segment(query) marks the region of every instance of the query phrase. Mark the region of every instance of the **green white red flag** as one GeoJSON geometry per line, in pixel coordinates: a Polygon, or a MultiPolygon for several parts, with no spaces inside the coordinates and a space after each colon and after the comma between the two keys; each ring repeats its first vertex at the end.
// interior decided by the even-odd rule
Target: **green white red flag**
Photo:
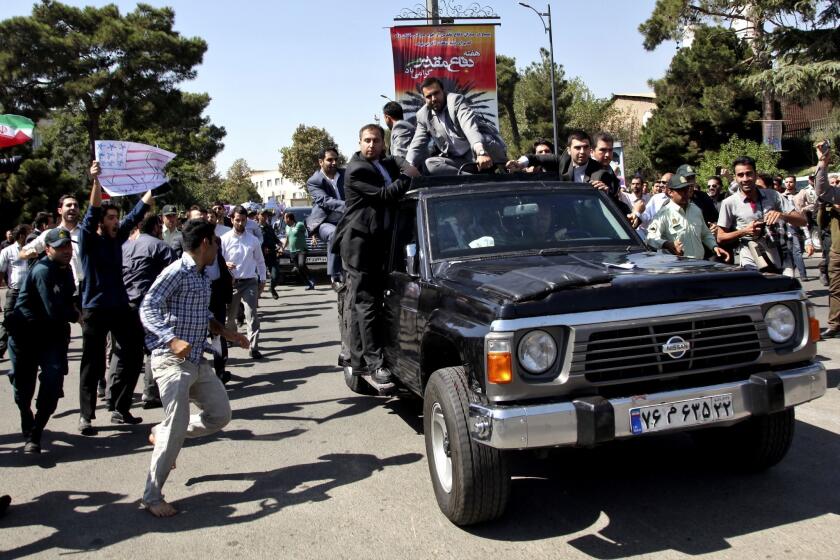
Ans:
{"type": "Polygon", "coordinates": [[[32,140],[34,125],[33,121],[27,118],[16,115],[0,115],[0,148],[5,148],[22,144],[32,140]]]}

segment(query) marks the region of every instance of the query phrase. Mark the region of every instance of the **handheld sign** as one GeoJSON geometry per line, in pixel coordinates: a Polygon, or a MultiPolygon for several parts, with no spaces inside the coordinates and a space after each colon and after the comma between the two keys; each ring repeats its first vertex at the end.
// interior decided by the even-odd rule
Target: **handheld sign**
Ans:
{"type": "Polygon", "coordinates": [[[101,168],[99,179],[103,189],[111,196],[119,196],[142,193],[157,187],[169,181],[164,172],[165,167],[177,154],[151,146],[139,143],[107,140],[96,140],[95,145],[95,154],[101,168]]]}

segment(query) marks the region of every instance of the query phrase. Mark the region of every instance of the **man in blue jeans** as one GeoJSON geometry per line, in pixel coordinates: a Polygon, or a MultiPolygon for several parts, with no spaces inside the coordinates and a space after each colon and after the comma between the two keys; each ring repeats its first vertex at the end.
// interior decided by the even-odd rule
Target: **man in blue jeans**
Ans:
{"type": "Polygon", "coordinates": [[[63,385],[63,379],[66,372],[69,338],[69,323],[79,320],[79,312],[74,303],[75,283],[69,265],[73,255],[70,233],[61,227],[49,231],[46,237],[46,256],[33,265],[21,287],[14,310],[9,321],[9,349],[12,368],[10,375],[14,390],[14,398],[20,412],[22,432],[26,440],[24,453],[40,453],[42,432],[57,405],[63,385]],[[41,372],[35,415],[31,410],[31,402],[35,392],[37,373],[40,366],[41,372]]]}

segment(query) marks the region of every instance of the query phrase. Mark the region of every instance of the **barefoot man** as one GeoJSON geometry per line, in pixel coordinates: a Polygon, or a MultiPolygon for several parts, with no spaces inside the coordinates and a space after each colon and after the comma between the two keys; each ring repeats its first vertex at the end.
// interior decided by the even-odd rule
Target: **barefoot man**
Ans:
{"type": "Polygon", "coordinates": [[[154,448],[142,503],[149,512],[157,517],[170,517],[178,511],[163,499],[162,488],[174,464],[185,439],[211,434],[221,429],[231,420],[231,410],[225,389],[208,362],[202,356],[209,333],[222,336],[244,348],[249,348],[246,336],[225,329],[209,311],[211,283],[204,269],[216,259],[218,249],[213,225],[203,220],[189,220],[182,231],[184,252],[181,258],[167,267],[158,277],[143,300],[140,311],[142,322],[146,330],[146,345],[152,351],[151,362],[153,376],[158,386],[165,413],[165,419],[153,428],[149,439],[154,448]],[[200,410],[199,414],[190,415],[191,400],[200,410]]]}

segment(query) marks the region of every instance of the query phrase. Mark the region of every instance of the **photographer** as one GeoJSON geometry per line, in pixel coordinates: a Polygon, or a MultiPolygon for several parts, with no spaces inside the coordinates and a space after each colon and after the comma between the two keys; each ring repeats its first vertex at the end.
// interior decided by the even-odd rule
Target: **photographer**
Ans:
{"type": "MultiPolygon", "coordinates": [[[[738,185],[738,191],[721,203],[718,221],[717,242],[722,245],[735,240],[739,243],[738,251],[741,268],[759,268],[756,263],[756,251],[768,250],[768,259],[774,261],[772,250],[774,243],[770,243],[773,232],[782,221],[798,228],[806,224],[806,218],[796,211],[785,212],[785,207],[779,194],[774,189],[757,189],[755,161],[751,158],[744,156],[733,161],[734,174],[738,185]]],[[[780,269],[782,265],[780,255],[776,255],[778,262],[772,262],[775,268],[780,269]]]]}
{"type": "Polygon", "coordinates": [[[840,333],[840,218],[837,211],[840,200],[840,186],[829,185],[828,178],[828,169],[831,159],[830,144],[826,141],[816,145],[818,161],[815,177],[815,186],[816,194],[821,203],[834,205],[834,209],[827,212],[829,219],[829,226],[831,233],[831,243],[828,257],[829,295],[829,307],[828,328],[821,333],[823,339],[838,337],[840,333]]]}

